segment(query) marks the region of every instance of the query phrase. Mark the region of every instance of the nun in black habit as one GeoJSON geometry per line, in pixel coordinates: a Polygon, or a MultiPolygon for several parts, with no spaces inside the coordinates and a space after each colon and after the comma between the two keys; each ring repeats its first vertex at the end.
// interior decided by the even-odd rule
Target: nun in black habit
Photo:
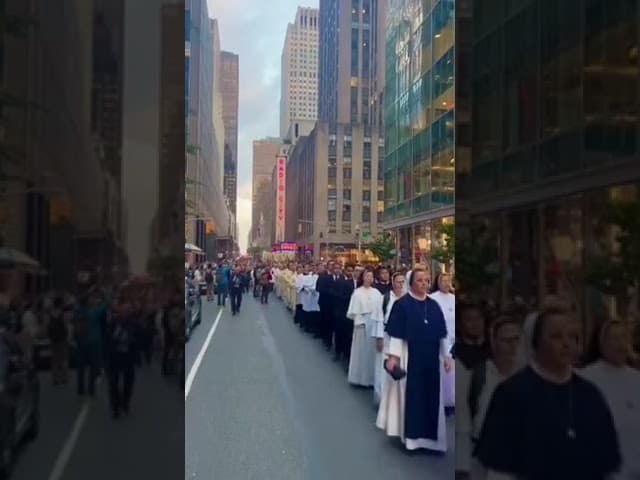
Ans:
{"type": "Polygon", "coordinates": [[[487,480],[508,479],[541,480],[603,480],[611,477],[621,466],[619,444],[611,413],[603,396],[595,385],[573,372],[573,365],[579,350],[580,338],[578,322],[562,309],[548,309],[538,316],[534,325],[531,340],[534,355],[529,365],[498,386],[493,394],[475,451],[477,458],[488,470],[487,480]]]}
{"type": "Polygon", "coordinates": [[[391,371],[398,366],[406,371],[406,377],[399,381],[404,388],[395,388],[394,381],[390,377],[385,384],[376,423],[379,428],[384,429],[389,436],[399,436],[408,450],[425,449],[438,452],[445,452],[447,448],[445,415],[442,389],[441,364],[444,360],[445,371],[451,371],[453,363],[446,341],[447,331],[443,313],[438,303],[427,295],[429,283],[428,271],[423,268],[415,268],[408,276],[409,292],[394,303],[385,329],[390,338],[387,350],[386,370],[391,371]]]}

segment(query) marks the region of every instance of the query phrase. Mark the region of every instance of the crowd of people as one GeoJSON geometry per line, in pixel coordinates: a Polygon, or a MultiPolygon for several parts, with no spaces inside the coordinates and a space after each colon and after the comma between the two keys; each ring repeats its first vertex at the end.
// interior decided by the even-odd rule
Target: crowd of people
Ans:
{"type": "Polygon", "coordinates": [[[447,450],[445,415],[452,413],[455,400],[454,364],[451,354],[455,332],[455,300],[449,275],[439,273],[431,287],[432,274],[426,266],[417,265],[410,271],[393,271],[387,266],[344,265],[331,261],[316,263],[275,265],[272,270],[276,295],[281,298],[293,314],[293,323],[322,342],[326,350],[333,353],[333,361],[343,363],[348,383],[355,387],[372,389],[372,399],[378,407],[376,425],[389,436],[399,438],[408,450],[425,449],[442,453],[447,450]]]}
{"type": "Polygon", "coordinates": [[[584,337],[575,307],[561,297],[550,296],[537,308],[526,308],[516,304],[499,309],[491,305],[466,302],[459,306],[458,338],[455,347],[459,396],[456,429],[456,478],[474,480],[527,478],[640,479],[640,446],[636,436],[640,428],[640,375],[637,352],[627,321],[605,321],[597,330],[593,350],[584,337]]]}
{"type": "Polygon", "coordinates": [[[133,279],[116,287],[98,286],[84,286],[75,294],[67,292],[48,292],[42,295],[12,299],[8,304],[0,305],[0,378],[5,378],[6,354],[12,345],[18,347],[25,363],[39,369],[50,369],[51,382],[57,388],[63,388],[72,381],[70,370],[75,370],[75,389],[78,396],[96,397],[97,382],[104,380],[107,386],[109,406],[115,419],[131,410],[137,370],[145,365],[153,365],[156,357],[163,375],[178,374],[184,386],[183,352],[184,348],[184,307],[182,290],[161,291],[153,284],[133,279]]]}
{"type": "MultiPolygon", "coordinates": [[[[425,449],[438,452],[447,451],[445,415],[456,413],[456,478],[478,480],[530,478],[640,479],[640,443],[634,440],[640,428],[640,329],[630,330],[634,322],[607,321],[597,326],[593,340],[586,339],[576,306],[561,296],[548,296],[540,305],[526,306],[521,300],[501,307],[488,300],[482,302],[458,301],[458,324],[455,320],[456,302],[451,276],[444,274],[433,275],[426,266],[417,265],[409,271],[330,262],[310,263],[267,263],[225,267],[241,275],[245,293],[253,286],[254,296],[266,304],[272,291],[291,310],[294,324],[322,342],[335,361],[343,364],[348,382],[356,387],[371,388],[378,408],[376,425],[390,436],[400,438],[408,450],[425,449]]],[[[224,265],[214,266],[214,272],[225,271],[224,265]]]]}
{"type": "Polygon", "coordinates": [[[207,300],[212,302],[216,293],[218,306],[225,307],[227,295],[232,298],[232,315],[239,313],[243,294],[251,291],[262,305],[268,305],[271,292],[283,301],[292,314],[294,325],[323,342],[326,351],[333,353],[333,360],[343,364],[348,382],[355,387],[372,389],[373,400],[378,406],[376,425],[390,436],[399,438],[409,450],[426,449],[438,452],[446,452],[445,414],[452,414],[455,403],[454,363],[451,354],[455,336],[455,299],[449,275],[437,274],[432,287],[432,274],[426,266],[418,265],[409,272],[403,270],[394,272],[387,266],[344,265],[335,261],[313,263],[279,262],[222,261],[217,264],[205,263],[187,267],[186,277],[196,289],[204,282],[208,293],[207,300]]]}

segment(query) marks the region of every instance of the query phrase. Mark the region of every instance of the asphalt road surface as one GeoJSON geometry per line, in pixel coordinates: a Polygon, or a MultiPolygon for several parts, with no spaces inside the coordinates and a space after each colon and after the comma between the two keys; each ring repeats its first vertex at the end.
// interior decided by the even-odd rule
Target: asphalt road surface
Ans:
{"type": "Polygon", "coordinates": [[[177,379],[168,380],[161,377],[157,363],[150,366],[143,366],[136,371],[137,381],[129,416],[113,421],[108,407],[106,383],[101,382],[95,399],[90,402],[76,396],[73,382],[64,387],[53,387],[48,372],[41,373],[41,418],[40,433],[37,439],[20,450],[12,480],[106,480],[175,479],[182,478],[184,465],[184,396],[177,379]]]}
{"type": "Polygon", "coordinates": [[[389,439],[375,427],[376,410],[373,405],[372,391],[348,386],[344,369],[333,361],[319,341],[302,332],[293,323],[291,314],[273,295],[269,305],[263,306],[249,295],[244,296],[240,315],[232,316],[228,304],[219,317],[220,308],[204,299],[203,322],[194,332],[186,353],[187,369],[193,380],[185,400],[185,479],[284,480],[372,480],[398,478],[405,480],[453,479],[454,462],[453,445],[454,418],[447,420],[449,453],[441,457],[420,453],[407,454],[397,440],[389,439]]]}

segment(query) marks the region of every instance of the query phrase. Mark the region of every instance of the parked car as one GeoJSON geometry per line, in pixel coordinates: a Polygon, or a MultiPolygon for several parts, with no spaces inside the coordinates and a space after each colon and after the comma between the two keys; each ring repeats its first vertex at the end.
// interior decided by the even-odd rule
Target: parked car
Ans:
{"type": "Polygon", "coordinates": [[[36,369],[32,365],[19,343],[6,331],[0,331],[0,480],[9,478],[14,462],[15,454],[25,441],[32,441],[37,437],[39,429],[40,399],[40,388],[36,369]]]}
{"type": "Polygon", "coordinates": [[[197,325],[201,323],[201,319],[202,315],[201,310],[201,296],[199,291],[198,291],[187,282],[185,284],[185,339],[188,341],[193,330],[197,325]]]}

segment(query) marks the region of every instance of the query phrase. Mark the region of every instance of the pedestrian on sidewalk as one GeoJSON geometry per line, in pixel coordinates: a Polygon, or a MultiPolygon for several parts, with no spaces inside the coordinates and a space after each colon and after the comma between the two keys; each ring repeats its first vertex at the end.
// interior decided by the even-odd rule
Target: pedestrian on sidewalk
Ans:
{"type": "Polygon", "coordinates": [[[243,275],[238,265],[236,265],[231,275],[230,288],[230,294],[232,314],[233,315],[239,314],[240,310],[242,299],[244,284],[243,275]]]}
{"type": "Polygon", "coordinates": [[[51,366],[52,380],[54,385],[66,384],[68,379],[68,358],[69,346],[68,341],[69,329],[67,323],[67,317],[66,313],[63,309],[63,301],[61,297],[55,297],[49,317],[48,334],[51,347],[51,366]]]}
{"type": "Polygon", "coordinates": [[[137,324],[133,316],[134,312],[130,303],[126,302],[119,307],[108,328],[107,340],[108,350],[109,395],[111,408],[114,418],[118,418],[122,412],[128,413],[135,383],[135,367],[138,360],[138,353],[136,340],[137,334],[137,324]]]}
{"type": "Polygon", "coordinates": [[[229,284],[231,272],[231,270],[228,265],[224,264],[219,264],[216,274],[216,283],[217,301],[217,305],[224,307],[226,304],[226,298],[228,295],[229,284]]]}
{"type": "Polygon", "coordinates": [[[269,295],[272,287],[273,276],[270,269],[268,268],[263,271],[261,278],[261,304],[265,305],[268,304],[269,295]]]}
{"type": "Polygon", "coordinates": [[[107,307],[99,291],[93,290],[86,296],[81,297],[79,306],[74,317],[74,333],[76,348],[77,391],[78,395],[85,395],[85,389],[92,398],[95,392],[95,384],[103,364],[103,347],[107,316],[107,307]]]}
{"type": "Polygon", "coordinates": [[[212,268],[209,266],[206,271],[205,276],[205,280],[207,288],[207,301],[210,302],[213,300],[214,294],[214,277],[212,268]]]}

